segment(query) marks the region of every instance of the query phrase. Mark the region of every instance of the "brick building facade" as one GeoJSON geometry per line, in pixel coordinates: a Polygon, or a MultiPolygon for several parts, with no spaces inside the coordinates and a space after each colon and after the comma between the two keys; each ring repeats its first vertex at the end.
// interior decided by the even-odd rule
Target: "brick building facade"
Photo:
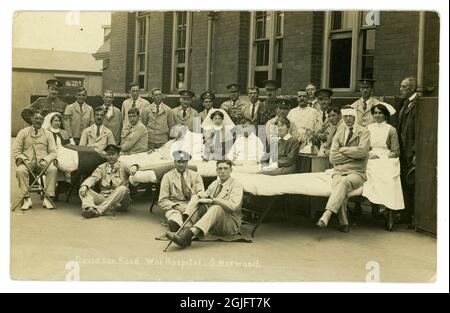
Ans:
{"type": "Polygon", "coordinates": [[[236,81],[243,86],[260,85],[265,78],[281,80],[281,94],[291,95],[311,81],[321,87],[333,88],[337,97],[358,96],[357,80],[363,76],[376,78],[375,96],[397,96],[401,79],[408,76],[419,76],[419,86],[426,96],[437,96],[439,82],[439,15],[435,12],[406,12],[392,11],[370,12],[343,11],[263,12],[231,11],[209,12],[112,12],[110,43],[109,67],[103,73],[103,89],[110,89],[124,94],[130,81],[139,81],[144,94],[155,87],[161,87],[164,93],[175,94],[177,89],[186,87],[198,94],[208,88],[220,94],[226,93],[225,86],[236,81]],[[423,58],[420,62],[420,39],[424,40],[423,58]]]}

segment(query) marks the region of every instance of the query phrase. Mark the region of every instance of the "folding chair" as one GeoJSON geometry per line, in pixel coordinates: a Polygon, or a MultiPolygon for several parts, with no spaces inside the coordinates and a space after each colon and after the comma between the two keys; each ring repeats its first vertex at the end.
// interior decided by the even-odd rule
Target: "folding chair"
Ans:
{"type": "Polygon", "coordinates": [[[47,164],[36,177],[35,173],[30,169],[30,168],[26,162],[21,163],[25,166],[29,174],[31,179],[33,179],[32,183],[29,184],[27,191],[16,204],[10,209],[14,212],[17,206],[33,191],[37,191],[41,193],[41,198],[46,197],[50,202],[55,209],[56,209],[56,207],[54,203],[51,199],[46,190],[43,181],[43,176],[46,172],[49,167],[53,162],[47,163],[47,164]]]}

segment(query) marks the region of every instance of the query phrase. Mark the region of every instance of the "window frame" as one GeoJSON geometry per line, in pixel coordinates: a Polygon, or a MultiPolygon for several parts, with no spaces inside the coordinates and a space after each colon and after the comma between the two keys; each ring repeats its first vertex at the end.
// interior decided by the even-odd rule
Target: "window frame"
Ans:
{"type": "Polygon", "coordinates": [[[150,13],[146,12],[136,12],[136,23],[135,30],[136,28],[135,37],[135,48],[134,71],[134,81],[139,82],[139,77],[142,75],[144,78],[143,84],[143,88],[140,88],[141,91],[144,91],[148,89],[147,83],[148,61],[149,28],[150,13]],[[140,45],[140,23],[145,20],[145,24],[144,45],[145,51],[141,52],[139,51],[140,45]],[[144,59],[144,70],[140,72],[140,66],[139,59],[142,55],[144,59]]]}
{"type": "MultiPolygon", "coordinates": [[[[270,29],[268,30],[269,38],[256,38],[257,24],[257,12],[252,10],[250,19],[249,42],[249,64],[248,62],[249,70],[247,80],[248,86],[252,86],[255,85],[255,76],[256,72],[267,72],[267,79],[276,79],[277,74],[277,70],[282,70],[282,62],[278,62],[279,56],[278,57],[279,45],[279,41],[283,42],[284,38],[285,23],[284,22],[284,11],[264,11],[266,16],[270,16],[270,20],[265,27],[270,29]],[[269,45],[268,65],[260,66],[262,65],[257,65],[257,43],[266,42],[268,41],[269,45]],[[278,14],[282,14],[282,22],[281,26],[282,30],[282,34],[277,37],[277,23],[279,18],[278,14]]],[[[259,88],[263,90],[265,88],[259,88]]]]}
{"type": "Polygon", "coordinates": [[[331,66],[330,62],[331,50],[331,42],[333,39],[352,38],[350,78],[350,86],[347,88],[331,88],[335,92],[357,92],[357,81],[362,74],[364,36],[364,32],[368,30],[376,30],[376,26],[363,26],[363,11],[341,11],[344,12],[354,12],[353,20],[351,29],[346,29],[332,30],[332,11],[325,12],[323,42],[323,52],[321,86],[323,88],[330,88],[330,72],[331,66]]]}
{"type": "Polygon", "coordinates": [[[177,58],[177,52],[183,49],[178,47],[178,13],[186,13],[186,35],[184,51],[185,49],[184,74],[184,88],[189,90],[191,81],[191,62],[192,40],[192,28],[193,12],[187,11],[174,11],[173,14],[173,20],[172,43],[172,55],[171,78],[171,82],[170,89],[174,92],[178,90],[177,81],[177,70],[179,64],[177,58]]]}

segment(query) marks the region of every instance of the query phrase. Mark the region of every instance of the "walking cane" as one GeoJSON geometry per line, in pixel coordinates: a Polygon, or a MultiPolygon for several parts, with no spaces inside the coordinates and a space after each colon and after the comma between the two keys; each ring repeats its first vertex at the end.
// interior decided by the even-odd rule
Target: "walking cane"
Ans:
{"type": "MultiPolygon", "coordinates": [[[[175,235],[179,235],[183,229],[191,219],[198,210],[203,204],[198,204],[195,210],[186,220],[175,234],[175,235]]],[[[164,253],[169,248],[173,241],[174,240],[171,240],[163,251],[164,253]]]]}
{"type": "MultiPolygon", "coordinates": [[[[38,176],[35,176],[33,172],[29,167],[26,162],[22,162],[21,164],[25,165],[29,174],[34,178],[34,180],[31,185],[30,183],[28,189],[24,196],[22,196],[15,206],[12,207],[11,211],[14,212],[16,208],[20,203],[30,192],[32,187],[46,171],[50,165],[51,163],[52,162],[47,163],[47,164],[44,168],[39,174],[38,176]]],[[[48,195],[44,187],[42,185],[41,188],[47,198],[51,203],[55,208],[55,206],[53,202],[48,195]]]]}

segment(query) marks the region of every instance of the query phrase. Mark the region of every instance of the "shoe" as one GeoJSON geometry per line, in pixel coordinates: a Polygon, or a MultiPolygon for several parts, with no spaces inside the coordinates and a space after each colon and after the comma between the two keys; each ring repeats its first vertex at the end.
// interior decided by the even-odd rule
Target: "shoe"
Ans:
{"type": "Polygon", "coordinates": [[[382,212],[385,214],[383,214],[386,224],[386,230],[388,231],[392,231],[395,223],[395,218],[392,210],[387,210],[387,212],[382,212]]]}
{"type": "Polygon", "coordinates": [[[191,245],[192,239],[194,236],[194,234],[189,230],[184,233],[184,234],[180,236],[175,233],[170,233],[172,232],[167,233],[166,236],[167,238],[175,243],[179,246],[183,248],[185,248],[191,245]]]}
{"type": "Polygon", "coordinates": [[[86,209],[80,214],[85,218],[88,219],[95,218],[100,216],[100,214],[97,210],[97,209],[91,207],[86,209]]]}
{"type": "Polygon", "coordinates": [[[54,205],[46,198],[44,198],[43,205],[43,207],[48,209],[51,210],[55,209],[54,205]]]}
{"type": "Polygon", "coordinates": [[[350,231],[350,228],[348,224],[342,224],[344,225],[339,225],[338,230],[342,232],[347,233],[350,231]]]}
{"type": "Polygon", "coordinates": [[[180,229],[180,225],[178,225],[175,221],[171,220],[169,220],[168,223],[168,227],[170,231],[170,232],[174,232],[175,233],[180,229]]]}
{"type": "Polygon", "coordinates": [[[326,225],[325,222],[320,219],[319,219],[317,223],[315,224],[322,229],[325,229],[327,227],[327,223],[326,225]]]}
{"type": "Polygon", "coordinates": [[[23,200],[23,204],[21,208],[21,210],[25,211],[31,209],[32,207],[32,203],[31,198],[28,197],[23,200]]]}

